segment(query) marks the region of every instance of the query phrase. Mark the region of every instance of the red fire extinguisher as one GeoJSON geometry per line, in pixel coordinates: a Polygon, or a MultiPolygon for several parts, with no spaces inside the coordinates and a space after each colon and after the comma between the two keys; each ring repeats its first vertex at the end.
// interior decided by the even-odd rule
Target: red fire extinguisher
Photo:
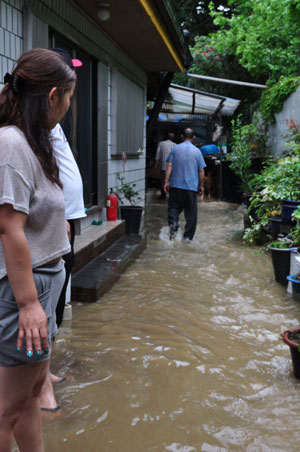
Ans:
{"type": "Polygon", "coordinates": [[[112,187],[110,190],[110,194],[107,196],[106,201],[106,212],[107,220],[110,221],[116,221],[118,212],[118,198],[116,194],[114,193],[113,192],[112,187]]]}

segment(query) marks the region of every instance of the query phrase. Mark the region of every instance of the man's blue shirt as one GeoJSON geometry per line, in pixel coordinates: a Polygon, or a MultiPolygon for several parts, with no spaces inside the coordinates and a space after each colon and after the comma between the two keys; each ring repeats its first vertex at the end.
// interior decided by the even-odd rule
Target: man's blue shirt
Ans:
{"type": "Polygon", "coordinates": [[[200,150],[189,141],[184,141],[184,142],[173,147],[167,161],[172,163],[172,170],[169,183],[170,187],[194,191],[198,192],[199,178],[199,170],[204,169],[206,166],[204,159],[200,150]]]}

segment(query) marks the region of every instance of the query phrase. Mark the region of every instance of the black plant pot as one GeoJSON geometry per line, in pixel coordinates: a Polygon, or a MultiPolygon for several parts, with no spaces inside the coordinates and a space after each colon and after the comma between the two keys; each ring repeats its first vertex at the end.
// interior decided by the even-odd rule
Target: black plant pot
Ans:
{"type": "Polygon", "coordinates": [[[287,277],[290,273],[290,248],[276,248],[268,247],[271,252],[272,261],[274,272],[275,280],[284,286],[287,286],[288,282],[287,277]]]}
{"type": "Polygon", "coordinates": [[[290,351],[293,365],[294,375],[297,379],[300,379],[300,363],[299,340],[300,329],[299,327],[284,332],[282,337],[284,342],[290,347],[290,351]]]}
{"type": "Polygon", "coordinates": [[[297,208],[300,204],[300,201],[286,200],[282,200],[281,209],[282,209],[281,216],[283,220],[287,222],[291,222],[292,220],[292,214],[297,208]]]}
{"type": "Polygon", "coordinates": [[[140,206],[120,206],[120,210],[121,218],[125,220],[125,233],[128,234],[138,234],[139,232],[141,222],[142,212],[143,208],[140,206]]]}
{"type": "Polygon", "coordinates": [[[281,217],[277,216],[276,217],[272,217],[270,218],[271,224],[272,238],[273,240],[277,240],[278,236],[279,235],[281,231],[281,227],[282,221],[281,217]]]}
{"type": "Polygon", "coordinates": [[[289,234],[290,230],[293,228],[296,223],[295,221],[287,221],[283,220],[281,216],[275,216],[270,218],[272,234],[272,238],[273,240],[277,240],[278,236],[280,233],[285,234],[289,234]]]}

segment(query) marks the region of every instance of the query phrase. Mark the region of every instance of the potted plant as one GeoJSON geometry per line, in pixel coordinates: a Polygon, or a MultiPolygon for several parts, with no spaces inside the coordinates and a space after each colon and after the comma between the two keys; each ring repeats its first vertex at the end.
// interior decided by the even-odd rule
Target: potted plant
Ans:
{"type": "Polygon", "coordinates": [[[297,225],[300,226],[300,206],[297,206],[297,207],[292,214],[292,219],[297,222],[297,225]]]}
{"type": "Polygon", "coordinates": [[[235,174],[239,178],[242,191],[247,204],[250,197],[253,191],[253,176],[256,172],[261,170],[262,163],[266,156],[266,134],[264,129],[264,125],[255,115],[253,122],[250,124],[242,125],[241,115],[239,115],[237,119],[232,121],[232,139],[231,152],[226,155],[226,159],[229,160],[229,167],[235,174]]]}
{"type": "Polygon", "coordinates": [[[134,204],[142,199],[141,198],[136,190],[136,183],[125,182],[125,178],[118,173],[117,174],[117,180],[120,185],[116,188],[121,204],[120,209],[121,219],[125,219],[125,234],[138,234],[140,227],[143,208],[134,204]],[[126,198],[130,205],[124,205],[122,198],[126,198]]]}
{"type": "Polygon", "coordinates": [[[290,273],[290,251],[293,245],[293,241],[288,237],[284,237],[270,243],[267,248],[271,251],[271,255],[274,273],[275,279],[277,282],[287,287],[288,282],[287,277],[290,273]]]}
{"type": "Polygon", "coordinates": [[[282,338],[285,343],[290,346],[290,351],[292,360],[294,375],[297,379],[300,379],[300,353],[299,349],[300,339],[300,327],[298,327],[291,330],[288,330],[283,333],[282,338]]]}
{"type": "Polygon", "coordinates": [[[291,263],[293,256],[293,252],[297,253],[297,249],[300,244],[300,227],[296,226],[288,235],[281,237],[274,241],[270,243],[267,247],[271,252],[272,262],[275,276],[275,280],[281,284],[286,286],[289,280],[287,278],[290,274],[290,269],[294,267],[291,263]]]}
{"type": "Polygon", "coordinates": [[[295,125],[287,137],[289,140],[286,144],[286,149],[283,156],[274,159],[265,160],[264,168],[260,174],[255,174],[250,182],[253,190],[248,211],[251,218],[251,225],[246,231],[245,243],[250,244],[254,244],[260,237],[257,231],[272,229],[272,236],[274,240],[280,232],[288,233],[297,219],[296,216],[290,216],[300,203],[300,136],[299,127],[295,125]]]}
{"type": "Polygon", "coordinates": [[[252,218],[251,228],[256,227],[258,223],[263,229],[271,222],[273,239],[280,231],[281,227],[286,229],[286,233],[292,227],[293,223],[292,213],[300,203],[300,154],[295,153],[293,156],[287,156],[273,160],[269,160],[261,174],[256,174],[252,179],[253,192],[248,210],[252,218]]]}

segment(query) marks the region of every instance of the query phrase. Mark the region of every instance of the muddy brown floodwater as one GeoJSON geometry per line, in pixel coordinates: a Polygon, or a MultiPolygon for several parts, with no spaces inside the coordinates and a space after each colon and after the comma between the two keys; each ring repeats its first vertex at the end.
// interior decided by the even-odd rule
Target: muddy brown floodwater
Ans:
{"type": "Polygon", "coordinates": [[[54,370],[65,373],[70,380],[56,387],[56,394],[62,409],[56,414],[44,415],[44,425],[46,452],[225,452],[230,451],[253,452],[298,452],[300,448],[300,383],[291,374],[290,351],[279,336],[286,329],[299,325],[300,304],[287,295],[285,289],[274,281],[270,255],[258,253],[242,245],[243,220],[241,210],[235,205],[219,202],[199,203],[199,224],[194,241],[190,244],[179,241],[168,242],[166,226],[166,204],[154,202],[147,207],[146,226],[148,233],[148,247],[136,262],[132,265],[108,294],[95,304],[74,304],[72,326],[63,328],[57,343],[54,370]]]}

